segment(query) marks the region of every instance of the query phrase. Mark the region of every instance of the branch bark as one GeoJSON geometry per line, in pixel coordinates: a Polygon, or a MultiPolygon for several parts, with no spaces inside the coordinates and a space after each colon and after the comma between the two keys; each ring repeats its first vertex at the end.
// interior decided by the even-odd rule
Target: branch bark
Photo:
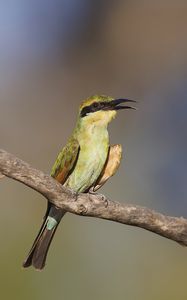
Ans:
{"type": "Polygon", "coordinates": [[[110,200],[104,196],[99,194],[94,195],[90,194],[76,194],[71,190],[64,187],[50,176],[38,170],[33,168],[27,163],[7,152],[0,149],[0,174],[18,181],[37,191],[52,203],[68,212],[79,215],[99,218],[117,222],[124,224],[143,228],[150,231],[177,242],[182,245],[187,246],[187,219],[163,215],[148,208],[130,204],[123,204],[110,200]]]}

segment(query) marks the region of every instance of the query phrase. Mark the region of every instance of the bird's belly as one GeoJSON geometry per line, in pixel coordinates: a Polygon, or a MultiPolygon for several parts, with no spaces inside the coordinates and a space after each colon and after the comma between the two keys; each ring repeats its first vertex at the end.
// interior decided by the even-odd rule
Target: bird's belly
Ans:
{"type": "Polygon", "coordinates": [[[83,192],[89,189],[96,181],[101,173],[106,161],[108,153],[108,144],[104,145],[94,144],[93,147],[89,146],[82,147],[80,151],[77,163],[75,168],[67,180],[64,185],[71,188],[72,189],[77,192],[83,192]]]}

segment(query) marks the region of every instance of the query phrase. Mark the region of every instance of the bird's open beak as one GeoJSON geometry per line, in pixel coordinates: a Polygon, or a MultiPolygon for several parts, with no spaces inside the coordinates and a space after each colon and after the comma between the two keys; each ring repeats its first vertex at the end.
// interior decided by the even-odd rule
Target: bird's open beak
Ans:
{"type": "Polygon", "coordinates": [[[122,104],[129,103],[127,102],[131,103],[135,103],[138,101],[127,99],[123,99],[119,98],[121,99],[116,99],[111,101],[110,104],[111,108],[114,110],[130,109],[136,109],[135,107],[127,105],[120,105],[122,104]]]}

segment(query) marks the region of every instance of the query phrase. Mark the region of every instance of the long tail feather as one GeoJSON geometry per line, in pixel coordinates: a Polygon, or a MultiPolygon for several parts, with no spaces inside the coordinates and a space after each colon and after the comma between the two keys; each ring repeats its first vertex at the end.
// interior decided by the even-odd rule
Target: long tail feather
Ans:
{"type": "Polygon", "coordinates": [[[41,270],[44,268],[47,256],[48,250],[54,235],[62,217],[63,217],[64,213],[63,211],[58,209],[59,208],[52,207],[51,211],[54,217],[54,212],[56,209],[57,215],[57,219],[58,221],[56,226],[50,230],[47,227],[47,222],[48,214],[46,214],[45,218],[38,235],[37,236],[29,253],[26,259],[23,263],[23,267],[26,268],[32,265],[34,267],[39,270],[41,270]]]}

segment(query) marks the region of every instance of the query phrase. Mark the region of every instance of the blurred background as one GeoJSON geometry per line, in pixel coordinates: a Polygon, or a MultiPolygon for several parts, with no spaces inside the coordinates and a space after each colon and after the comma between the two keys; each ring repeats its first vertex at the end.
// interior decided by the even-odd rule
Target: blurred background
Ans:
{"type": "MultiPolygon", "coordinates": [[[[85,0],[32,0],[1,0],[0,6],[0,147],[29,162],[32,166],[49,173],[57,154],[71,133],[76,121],[78,106],[81,100],[95,93],[107,94],[116,97],[125,97],[138,100],[138,111],[122,111],[110,127],[111,143],[122,143],[124,152],[122,164],[117,174],[101,191],[112,199],[150,207],[163,213],[178,216],[187,216],[187,161],[186,157],[187,147],[187,42],[186,38],[187,18],[187,2],[183,0],[150,1],[146,0],[123,1],[85,0]]],[[[68,214],[61,223],[49,253],[46,267],[43,272],[37,272],[31,268],[25,271],[20,267],[31,246],[42,220],[46,207],[46,202],[43,197],[25,186],[8,179],[3,179],[0,183],[0,196],[1,200],[0,223],[1,246],[0,251],[0,263],[1,299],[71,299],[110,300],[114,299],[139,300],[159,299],[182,300],[187,298],[187,249],[173,242],[143,230],[106,221],[80,217],[68,214]]]]}

